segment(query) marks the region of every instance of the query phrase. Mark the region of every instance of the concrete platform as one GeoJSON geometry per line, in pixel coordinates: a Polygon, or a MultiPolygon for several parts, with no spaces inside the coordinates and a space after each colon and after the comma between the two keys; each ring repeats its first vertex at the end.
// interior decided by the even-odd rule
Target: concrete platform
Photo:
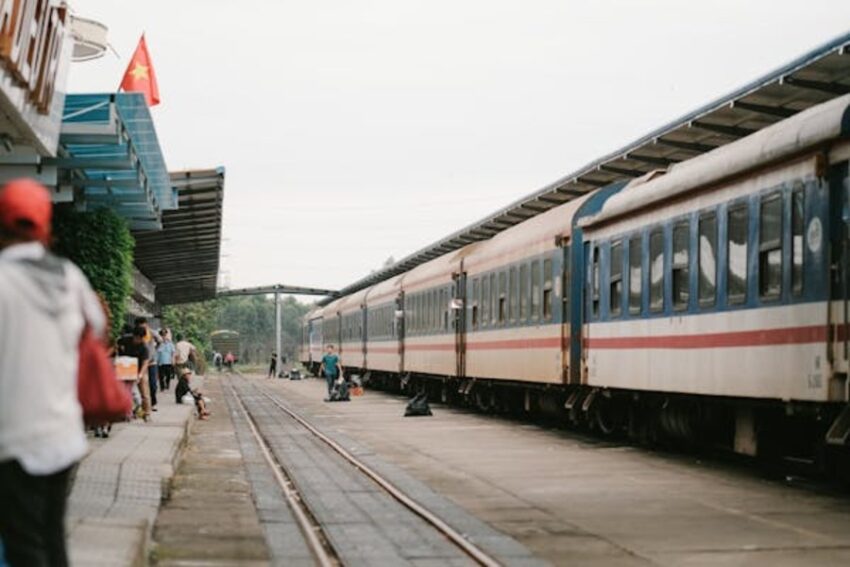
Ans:
{"type": "Polygon", "coordinates": [[[174,404],[173,392],[167,392],[160,397],[159,409],[148,423],[139,421],[115,425],[109,439],[90,439],[91,451],[77,468],[68,502],[67,533],[71,564],[81,566],[125,566],[146,564],[151,529],[163,499],[167,496],[182,445],[194,420],[192,406],[174,404]]]}
{"type": "MultiPolygon", "coordinates": [[[[248,462],[234,433],[235,427],[223,395],[219,378],[209,378],[203,391],[212,401],[210,405],[211,417],[194,425],[172,484],[172,496],[162,507],[156,521],[153,534],[153,557],[156,565],[163,566],[208,565],[270,565],[271,559],[257,507],[253,504],[254,478],[249,479],[248,462]]],[[[269,499],[273,501],[276,487],[271,487],[269,499]]]]}
{"type": "Polygon", "coordinates": [[[363,452],[404,471],[481,520],[516,539],[541,558],[557,565],[688,565],[850,565],[850,496],[825,493],[765,479],[746,469],[612,443],[561,430],[553,430],[434,404],[434,417],[403,418],[405,398],[371,391],[349,403],[323,403],[324,383],[318,380],[290,381],[278,380],[265,382],[271,390],[329,433],[341,439],[353,439],[363,452]]]}

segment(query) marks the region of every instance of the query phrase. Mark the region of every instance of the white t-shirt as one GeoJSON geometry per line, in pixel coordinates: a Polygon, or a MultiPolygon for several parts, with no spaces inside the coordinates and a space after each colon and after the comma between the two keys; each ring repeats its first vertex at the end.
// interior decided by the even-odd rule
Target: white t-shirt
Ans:
{"type": "Polygon", "coordinates": [[[176,351],[175,362],[178,364],[184,364],[188,362],[190,353],[194,350],[193,346],[189,341],[182,340],[175,345],[176,351]]]}
{"type": "Polygon", "coordinates": [[[82,272],[72,263],[47,254],[45,248],[37,242],[10,246],[0,252],[0,461],[17,460],[28,473],[34,475],[52,474],[66,468],[84,456],[88,449],[77,392],[77,379],[80,337],[86,320],[96,334],[102,334],[106,321],[100,303],[82,272]]]}

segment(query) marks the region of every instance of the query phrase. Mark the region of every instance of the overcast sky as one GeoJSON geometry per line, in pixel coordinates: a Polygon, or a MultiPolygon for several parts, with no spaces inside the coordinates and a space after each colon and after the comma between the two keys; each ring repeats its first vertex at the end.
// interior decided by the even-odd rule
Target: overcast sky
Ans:
{"type": "Polygon", "coordinates": [[[105,23],[118,55],[72,65],[69,92],[99,92],[115,90],[142,31],[146,37],[158,78],[162,102],[152,113],[169,170],[226,166],[222,267],[232,288],[276,283],[339,288],[379,267],[389,256],[401,258],[671,120],[850,30],[850,2],[843,0],[780,1],[570,0],[304,0],[300,1],[212,0],[69,0],[76,13],[105,23]]]}

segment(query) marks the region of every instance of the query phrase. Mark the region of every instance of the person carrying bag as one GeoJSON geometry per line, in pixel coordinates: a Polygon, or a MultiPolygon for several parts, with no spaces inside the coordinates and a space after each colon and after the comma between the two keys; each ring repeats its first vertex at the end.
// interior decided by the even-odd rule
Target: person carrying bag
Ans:
{"type": "Polygon", "coordinates": [[[107,322],[99,302],[84,274],[71,262],[54,256],[46,249],[50,240],[52,208],[50,193],[35,181],[24,179],[11,181],[0,190],[0,538],[3,542],[6,561],[11,565],[42,565],[63,566],[68,564],[64,527],[65,509],[72,467],[88,452],[80,393],[88,415],[111,416],[112,402],[103,403],[104,390],[91,384],[109,384],[108,357],[104,362],[105,350],[91,339],[104,334],[107,322]]]}

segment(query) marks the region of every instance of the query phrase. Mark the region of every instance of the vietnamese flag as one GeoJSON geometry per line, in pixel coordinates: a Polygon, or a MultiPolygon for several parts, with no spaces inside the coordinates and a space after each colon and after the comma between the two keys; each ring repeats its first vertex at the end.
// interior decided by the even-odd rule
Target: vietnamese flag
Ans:
{"type": "Polygon", "coordinates": [[[152,107],[160,102],[159,92],[155,74],[143,34],[124,75],[119,88],[127,92],[142,92],[149,107],[152,107]]]}

